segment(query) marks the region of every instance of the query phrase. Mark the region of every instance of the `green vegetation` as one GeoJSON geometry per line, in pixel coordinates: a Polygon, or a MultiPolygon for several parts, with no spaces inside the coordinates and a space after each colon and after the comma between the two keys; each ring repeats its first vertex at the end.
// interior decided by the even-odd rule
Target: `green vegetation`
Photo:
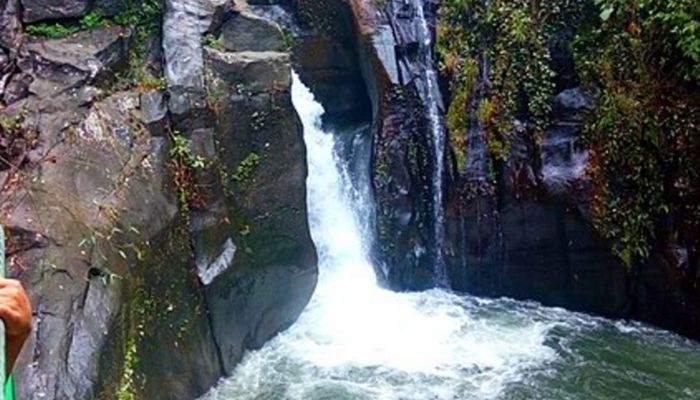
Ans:
{"type": "Polygon", "coordinates": [[[203,37],[203,44],[206,46],[213,48],[217,50],[222,50],[223,48],[223,39],[222,37],[218,37],[212,34],[207,34],[207,35],[203,37]]]}
{"type": "Polygon", "coordinates": [[[282,30],[282,37],[285,47],[287,51],[291,51],[294,48],[295,44],[295,38],[293,32],[290,30],[286,28],[282,30]]]}
{"type": "Polygon", "coordinates": [[[203,170],[206,166],[206,161],[202,156],[196,155],[192,152],[189,141],[183,136],[176,132],[171,135],[171,143],[170,156],[174,174],[174,181],[178,194],[178,199],[181,211],[186,212],[192,204],[197,202],[199,197],[195,181],[195,175],[197,170],[203,170]]]}
{"type": "Polygon", "coordinates": [[[446,118],[455,151],[464,153],[464,139],[472,116],[485,126],[490,152],[494,159],[504,161],[509,157],[513,117],[531,121],[537,136],[549,124],[554,75],[547,46],[566,24],[578,29],[572,44],[581,85],[597,85],[601,90],[599,109],[585,126],[585,137],[591,150],[590,176],[594,186],[593,209],[594,222],[599,231],[613,243],[615,253],[629,266],[649,255],[655,243],[672,241],[697,251],[700,246],[700,76],[700,3],[694,0],[596,0],[592,3],[576,0],[559,1],[549,0],[446,0],[442,6],[437,45],[441,60],[441,69],[451,80],[451,100],[446,118]],[[489,75],[481,78],[479,70],[489,75]]]}
{"type": "Polygon", "coordinates": [[[456,151],[464,152],[464,136],[468,128],[469,120],[468,116],[472,101],[478,90],[479,71],[486,63],[488,76],[481,79],[491,83],[479,96],[484,99],[478,104],[480,122],[484,125],[491,154],[497,160],[505,161],[509,157],[513,129],[512,122],[515,117],[529,117],[537,133],[541,133],[548,123],[554,87],[547,42],[563,23],[563,16],[581,8],[581,0],[536,0],[448,0],[443,3],[438,31],[438,51],[441,57],[441,70],[451,78],[452,99],[447,114],[447,123],[456,151]]]}
{"type": "Polygon", "coordinates": [[[116,398],[119,400],[135,400],[139,387],[137,376],[137,372],[140,360],[138,353],[140,340],[145,335],[147,312],[154,312],[155,310],[147,310],[147,305],[150,305],[146,291],[142,288],[138,288],[134,293],[131,300],[127,314],[128,318],[127,325],[128,326],[126,338],[124,345],[124,361],[123,368],[116,392],[116,398]]]}
{"type": "Polygon", "coordinates": [[[255,168],[260,164],[261,158],[257,153],[251,152],[243,159],[236,169],[236,171],[233,177],[234,181],[241,183],[246,182],[250,177],[255,168]]]}
{"type": "Polygon", "coordinates": [[[162,79],[159,77],[154,77],[149,70],[146,60],[149,49],[152,44],[152,39],[156,37],[161,28],[163,9],[163,5],[161,0],[128,0],[127,6],[125,10],[115,16],[113,20],[118,25],[130,27],[133,31],[132,38],[129,50],[129,69],[121,79],[130,82],[136,82],[138,86],[143,86],[154,79],[162,79]]]}
{"type": "Polygon", "coordinates": [[[0,116],[0,134],[8,136],[15,135],[17,131],[23,130],[23,125],[26,113],[22,112],[15,115],[8,116],[4,115],[0,116]]]}
{"type": "Polygon", "coordinates": [[[167,86],[167,83],[164,77],[156,77],[149,74],[145,74],[138,83],[138,88],[142,91],[161,90],[165,90],[167,86]]]}
{"type": "Polygon", "coordinates": [[[29,34],[34,36],[50,38],[57,38],[66,36],[85,30],[100,28],[108,25],[108,20],[103,17],[101,13],[94,11],[87,14],[77,21],[67,22],[43,23],[39,23],[26,26],[25,30],[29,34]]]}
{"type": "Polygon", "coordinates": [[[112,17],[107,17],[96,11],[92,11],[78,20],[70,20],[51,23],[37,23],[26,26],[25,31],[30,35],[47,38],[60,38],[82,31],[118,25],[132,29],[132,38],[129,49],[129,67],[127,71],[119,75],[117,80],[120,85],[129,87],[135,85],[140,88],[148,88],[164,86],[162,84],[154,85],[155,81],[163,78],[154,76],[149,72],[146,57],[152,39],[160,29],[163,6],[160,0],[129,0],[125,9],[112,17]]]}
{"type": "Polygon", "coordinates": [[[574,42],[580,74],[585,82],[595,84],[602,89],[599,110],[586,128],[586,137],[593,152],[591,174],[596,190],[593,208],[596,226],[607,237],[613,240],[615,251],[628,266],[650,254],[654,243],[665,239],[662,225],[681,232],[681,237],[673,238],[690,247],[698,245],[697,234],[700,222],[700,32],[700,4],[693,0],[650,1],[646,0],[595,0],[600,12],[585,24],[574,42]]]}
{"type": "Polygon", "coordinates": [[[129,301],[122,315],[122,336],[119,341],[124,359],[116,386],[108,392],[106,398],[115,397],[119,400],[129,400],[142,399],[144,390],[148,384],[147,377],[153,373],[153,357],[170,357],[177,360],[178,348],[201,338],[197,327],[201,326],[205,308],[202,302],[201,285],[193,278],[191,269],[194,263],[186,219],[181,219],[178,225],[165,231],[152,246],[156,251],[147,253],[143,260],[129,269],[129,301]],[[169,343],[173,348],[165,351],[160,347],[169,343]]]}

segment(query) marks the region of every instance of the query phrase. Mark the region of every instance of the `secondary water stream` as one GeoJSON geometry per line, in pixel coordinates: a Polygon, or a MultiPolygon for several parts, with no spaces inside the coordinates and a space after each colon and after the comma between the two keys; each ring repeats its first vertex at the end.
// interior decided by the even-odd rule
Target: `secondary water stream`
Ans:
{"type": "Polygon", "coordinates": [[[433,213],[435,257],[434,261],[435,281],[438,287],[449,287],[443,253],[445,245],[444,200],[443,187],[443,178],[445,167],[444,157],[445,137],[446,133],[438,103],[440,97],[437,73],[434,68],[432,35],[425,12],[423,0],[412,0],[417,14],[419,42],[419,55],[422,68],[422,80],[424,84],[421,95],[426,105],[432,141],[433,159],[434,164],[432,181],[433,185],[433,213]]]}
{"type": "Polygon", "coordinates": [[[293,100],[303,122],[309,162],[308,197],[311,231],[320,255],[320,281],[313,299],[297,323],[260,349],[247,354],[233,375],[204,396],[204,400],[394,400],[531,399],[700,399],[700,346],[677,336],[639,324],[616,322],[513,300],[487,300],[436,290],[419,293],[395,293],[381,289],[377,284],[367,254],[369,235],[364,228],[369,204],[352,185],[345,162],[337,156],[334,133],[322,131],[320,119],[324,109],[295,75],[293,86],[293,100]]]}

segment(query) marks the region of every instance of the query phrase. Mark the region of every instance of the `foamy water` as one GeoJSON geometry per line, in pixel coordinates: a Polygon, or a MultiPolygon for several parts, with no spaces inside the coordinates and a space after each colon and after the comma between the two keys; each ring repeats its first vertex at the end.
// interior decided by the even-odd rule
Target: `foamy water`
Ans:
{"type": "Polygon", "coordinates": [[[295,74],[292,91],[294,104],[303,122],[309,162],[308,202],[312,235],[319,252],[320,281],[314,297],[298,322],[257,351],[249,352],[233,374],[201,399],[208,400],[322,400],[366,399],[393,400],[518,399],[665,398],[700,398],[700,350],[697,345],[672,335],[637,324],[617,323],[530,303],[507,300],[487,300],[436,290],[419,293],[394,293],[378,287],[367,253],[369,233],[363,232],[368,200],[359,200],[343,161],[337,158],[335,137],[321,128],[322,107],[295,74]]]}

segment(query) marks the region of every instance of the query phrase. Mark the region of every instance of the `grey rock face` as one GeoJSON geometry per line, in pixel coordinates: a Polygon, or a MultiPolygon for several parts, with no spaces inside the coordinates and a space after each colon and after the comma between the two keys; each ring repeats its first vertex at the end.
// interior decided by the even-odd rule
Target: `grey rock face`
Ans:
{"type": "Polygon", "coordinates": [[[561,92],[555,96],[553,107],[554,118],[566,122],[582,122],[587,115],[595,111],[598,94],[598,90],[594,88],[587,88],[575,87],[561,92]]]}
{"type": "MultiPolygon", "coordinates": [[[[157,138],[139,134],[130,124],[131,114],[138,111],[138,96],[132,93],[122,93],[110,97],[87,109],[81,109],[77,100],[62,95],[55,105],[34,99],[27,103],[29,116],[39,116],[38,110],[44,110],[41,114],[42,124],[38,124],[41,134],[43,157],[51,157],[55,162],[41,164],[41,177],[2,194],[3,209],[9,216],[7,223],[16,231],[32,232],[45,238],[42,244],[28,246],[17,255],[25,262],[38,267],[15,271],[28,287],[37,316],[34,333],[19,361],[24,373],[19,376],[19,396],[29,399],[94,399],[101,386],[110,378],[100,364],[101,357],[110,354],[106,347],[118,323],[118,315],[123,304],[123,277],[128,276],[127,261],[108,247],[97,235],[109,230],[115,213],[128,212],[118,216],[121,222],[139,232],[140,240],[147,240],[162,232],[176,214],[177,209],[170,196],[162,191],[166,178],[163,167],[167,159],[167,150],[157,138]],[[76,124],[74,139],[69,143],[58,141],[60,127],[76,124]],[[111,274],[119,274],[122,279],[110,279],[111,274]],[[30,203],[25,202],[26,195],[34,200],[30,203]]],[[[28,178],[34,170],[27,170],[28,178]]]]}
{"type": "Polygon", "coordinates": [[[140,94],[140,98],[141,120],[146,124],[153,124],[164,120],[167,115],[167,108],[163,93],[159,91],[151,91],[140,94]]]}
{"type": "MultiPolygon", "coordinates": [[[[6,106],[0,114],[26,113],[25,126],[35,129],[39,140],[23,153],[18,184],[0,192],[0,206],[15,245],[13,273],[27,285],[36,313],[35,329],[20,359],[19,397],[44,400],[110,398],[125,387],[139,399],[195,398],[213,386],[223,374],[230,373],[244,351],[259,346],[296,319],[308,301],[316,282],[316,256],[306,220],[304,143],[289,92],[291,66],[288,54],[275,51],[223,52],[202,48],[201,37],[223,22],[228,1],[167,2],[163,44],[170,103],[160,90],[110,92],[110,78],[126,64],[131,31],[117,27],[85,31],[59,39],[28,38],[21,51],[0,48],[0,89],[6,106]],[[169,133],[185,136],[192,155],[201,158],[206,168],[175,169],[169,133]],[[178,172],[190,174],[188,190],[196,196],[186,200],[173,182],[178,172]],[[236,173],[243,160],[253,152],[261,157],[251,171],[236,173]]],[[[149,51],[148,61],[152,74],[160,72],[160,52],[149,51]]],[[[89,7],[119,9],[121,2],[97,2],[89,7]]],[[[279,27],[270,34],[269,44],[279,39],[279,27]]]]}
{"type": "Polygon", "coordinates": [[[0,0],[0,46],[5,48],[12,52],[16,52],[19,48],[22,41],[22,37],[21,33],[22,29],[22,25],[19,14],[21,9],[19,0],[0,0]]]}
{"type": "Polygon", "coordinates": [[[82,16],[89,9],[90,1],[86,0],[22,0],[23,13],[22,18],[25,23],[29,23],[49,19],[73,18],[82,16]]]}
{"type": "Polygon", "coordinates": [[[40,0],[20,0],[23,8],[22,19],[24,23],[32,23],[47,20],[78,18],[92,11],[97,12],[104,16],[111,16],[115,15],[127,7],[127,0],[48,0],[44,1],[40,0]]]}
{"type": "Polygon", "coordinates": [[[221,30],[222,46],[229,51],[286,51],[286,46],[284,40],[282,31],[278,25],[274,23],[261,18],[247,11],[244,11],[237,14],[228,20],[222,25],[221,30]]]}
{"type": "Polygon", "coordinates": [[[122,27],[112,27],[80,32],[65,38],[55,39],[31,39],[26,46],[27,56],[21,58],[18,63],[20,69],[26,73],[32,76],[33,80],[29,88],[30,92],[42,98],[49,98],[70,89],[78,88],[84,85],[93,83],[101,79],[107,78],[126,63],[129,39],[131,34],[130,30],[122,27]]]}
{"type": "Polygon", "coordinates": [[[256,93],[288,88],[291,83],[289,57],[288,53],[270,52],[239,52],[235,53],[221,52],[207,47],[204,52],[207,63],[222,81],[231,82],[239,82],[238,91],[256,93]]]}
{"type": "MultiPolygon", "coordinates": [[[[243,227],[239,222],[233,233],[236,251],[232,252],[227,240],[212,241],[210,246],[197,246],[209,250],[207,260],[227,261],[226,248],[233,256],[232,265],[222,269],[206,288],[207,302],[210,308],[213,331],[221,352],[224,370],[230,374],[245,350],[258,348],[271,336],[290,325],[301,312],[312,294],[317,279],[316,256],[308,229],[305,201],[304,182],[306,178],[305,150],[300,123],[291,103],[291,68],[288,54],[268,51],[223,52],[208,48],[204,50],[208,91],[220,94],[213,99],[216,112],[216,136],[220,152],[225,155],[222,167],[234,175],[221,182],[223,192],[230,193],[226,212],[230,220],[246,221],[243,227]]],[[[205,238],[221,228],[208,223],[199,236],[205,238]]],[[[209,219],[216,214],[217,206],[208,213],[209,219]]]]}
{"type": "Polygon", "coordinates": [[[8,76],[8,79],[3,91],[2,100],[7,104],[11,104],[26,97],[29,93],[29,88],[33,80],[31,75],[24,73],[19,73],[8,76]]]}
{"type": "Polygon", "coordinates": [[[395,49],[397,45],[389,25],[382,25],[377,28],[376,34],[372,36],[371,41],[376,53],[377,57],[384,69],[392,84],[398,84],[399,80],[398,63],[396,59],[396,54],[395,49]]]}
{"type": "Polygon", "coordinates": [[[223,14],[227,3],[225,0],[189,0],[183,1],[167,0],[165,4],[165,13],[163,27],[163,43],[164,57],[166,62],[165,73],[170,94],[169,109],[176,114],[183,114],[192,109],[205,109],[204,75],[202,51],[202,37],[216,26],[223,14]]]}

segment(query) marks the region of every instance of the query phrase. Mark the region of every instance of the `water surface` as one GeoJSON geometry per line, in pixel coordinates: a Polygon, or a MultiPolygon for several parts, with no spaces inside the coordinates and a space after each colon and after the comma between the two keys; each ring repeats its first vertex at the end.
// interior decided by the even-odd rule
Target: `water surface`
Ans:
{"type": "Polygon", "coordinates": [[[249,352],[234,373],[201,399],[208,400],[402,400],[517,399],[700,399],[700,346],[675,335],[639,324],[616,322],[542,306],[535,303],[506,300],[488,300],[436,290],[419,293],[394,293],[378,288],[367,254],[369,200],[362,196],[366,191],[353,187],[344,161],[339,159],[334,135],[322,130],[320,120],[323,110],[306,87],[294,76],[293,100],[303,122],[309,162],[308,199],[311,231],[319,252],[320,282],[313,299],[297,323],[257,351],[249,352]]]}

